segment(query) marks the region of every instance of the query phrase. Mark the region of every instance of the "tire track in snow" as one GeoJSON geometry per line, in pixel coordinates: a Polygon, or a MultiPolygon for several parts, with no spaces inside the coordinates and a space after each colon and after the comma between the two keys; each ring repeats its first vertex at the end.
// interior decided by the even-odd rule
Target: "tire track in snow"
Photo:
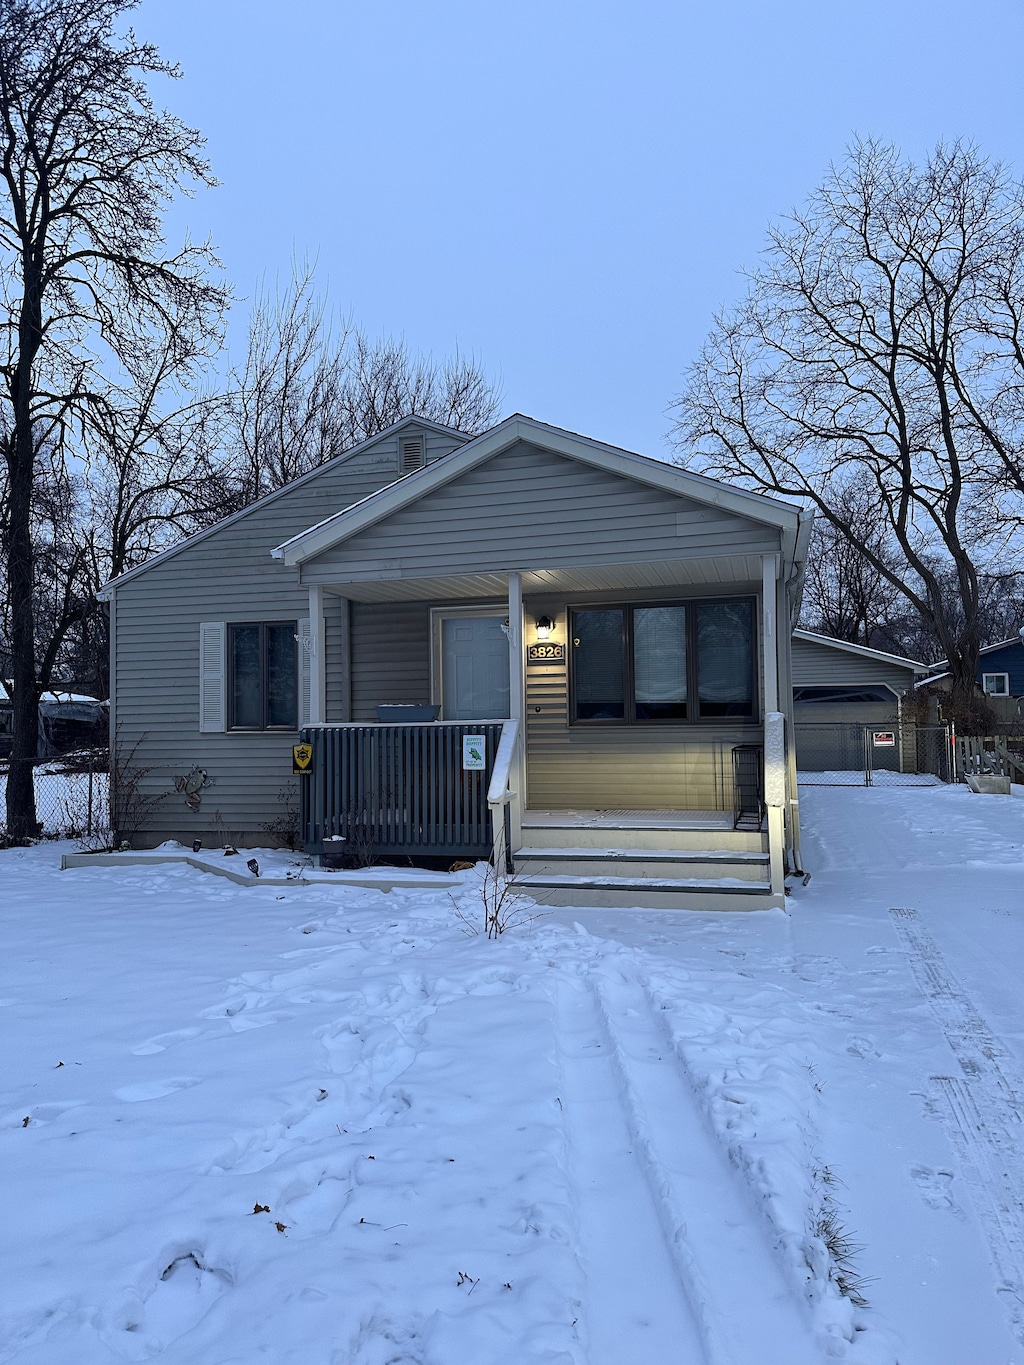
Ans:
{"type": "Polygon", "coordinates": [[[590,1365],[620,1365],[629,1359],[643,1359],[656,1365],[710,1365],[675,1265],[666,1247],[657,1208],[634,1150],[634,1142],[622,1103],[621,1086],[594,997],[586,983],[578,980],[560,982],[556,997],[561,1097],[568,1143],[568,1183],[574,1189],[577,1219],[576,1244],[587,1287],[580,1332],[590,1365]]]}
{"type": "MultiPolygon", "coordinates": [[[[704,1120],[691,1088],[638,982],[620,972],[592,972],[578,1014],[590,1013],[595,1038],[605,1053],[603,1086],[614,1083],[618,1114],[612,1122],[627,1130],[632,1148],[629,1179],[647,1185],[644,1207],[654,1209],[660,1256],[668,1258],[687,1299],[699,1336],[699,1354],[675,1353],[674,1361],[700,1360],[708,1365],[819,1365],[821,1354],[810,1323],[794,1297],[756,1209],[704,1120]]],[[[591,1160],[598,1160],[597,1139],[590,1135],[591,1160]]],[[[652,1238],[647,1215],[648,1255],[652,1238]]]]}
{"type": "Polygon", "coordinates": [[[1024,1143],[1024,1087],[1009,1067],[1007,1054],[969,997],[950,972],[940,950],[912,908],[892,908],[889,913],[912,972],[964,1074],[931,1076],[938,1100],[937,1109],[944,1119],[1002,1284],[997,1287],[1018,1340],[1024,1345],[1024,1176],[1020,1173],[1019,1154],[1024,1143]]]}

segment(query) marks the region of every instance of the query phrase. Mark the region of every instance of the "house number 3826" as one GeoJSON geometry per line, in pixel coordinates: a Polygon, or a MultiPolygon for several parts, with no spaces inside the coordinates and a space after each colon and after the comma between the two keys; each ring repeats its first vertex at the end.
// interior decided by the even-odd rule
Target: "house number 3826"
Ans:
{"type": "Polygon", "coordinates": [[[539,643],[528,646],[528,660],[532,663],[541,663],[560,662],[564,661],[565,646],[561,643],[539,643]]]}

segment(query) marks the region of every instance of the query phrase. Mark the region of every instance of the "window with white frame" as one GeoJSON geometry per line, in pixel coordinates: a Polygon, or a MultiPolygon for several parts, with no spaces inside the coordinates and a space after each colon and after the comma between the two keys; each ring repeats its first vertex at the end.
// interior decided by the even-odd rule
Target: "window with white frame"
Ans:
{"type": "Polygon", "coordinates": [[[1009,678],[1007,672],[984,672],[982,676],[983,691],[988,695],[995,696],[1009,696],[1009,678]]]}

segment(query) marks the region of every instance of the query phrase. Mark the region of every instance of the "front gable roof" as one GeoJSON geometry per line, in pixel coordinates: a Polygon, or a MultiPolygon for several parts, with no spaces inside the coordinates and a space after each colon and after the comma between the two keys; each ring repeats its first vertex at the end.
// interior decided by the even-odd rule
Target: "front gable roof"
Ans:
{"type": "Polygon", "coordinates": [[[108,600],[113,589],[139,576],[228,527],[265,508],[303,486],[346,463],[354,460],[382,441],[393,438],[409,427],[434,432],[458,443],[471,442],[472,436],[422,416],[412,415],[394,423],[332,458],[247,505],[238,511],[189,536],[161,551],[143,563],[104,584],[97,593],[99,600],[108,600]]]}
{"type": "Polygon", "coordinates": [[[736,488],[676,467],[549,425],[517,413],[435,463],[409,475],[283,542],[270,553],[290,567],[300,565],[363,531],[481,465],[521,441],[651,487],[779,529],[789,541],[792,554],[800,526],[808,520],[799,507],[736,488]]]}

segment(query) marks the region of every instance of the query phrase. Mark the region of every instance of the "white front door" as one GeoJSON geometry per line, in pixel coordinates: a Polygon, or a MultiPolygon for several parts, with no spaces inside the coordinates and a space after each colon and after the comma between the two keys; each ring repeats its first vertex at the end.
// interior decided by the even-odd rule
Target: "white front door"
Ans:
{"type": "Polygon", "coordinates": [[[440,622],[440,697],[442,704],[442,718],[447,721],[471,721],[508,718],[510,711],[510,667],[508,639],[503,628],[506,615],[489,616],[443,616],[440,622]]]}

